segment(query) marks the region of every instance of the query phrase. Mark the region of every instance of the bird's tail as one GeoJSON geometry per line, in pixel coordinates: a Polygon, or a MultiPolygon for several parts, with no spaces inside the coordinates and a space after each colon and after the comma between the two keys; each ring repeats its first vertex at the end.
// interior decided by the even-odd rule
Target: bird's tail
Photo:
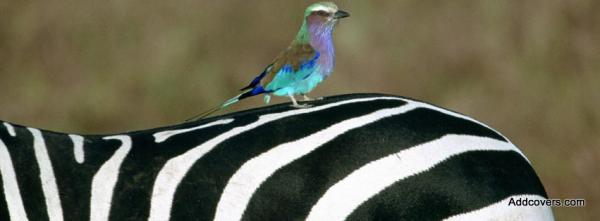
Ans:
{"type": "Polygon", "coordinates": [[[186,122],[201,119],[215,112],[225,108],[239,101],[248,97],[254,96],[265,92],[263,88],[261,86],[257,86],[259,87],[245,89],[239,94],[232,98],[227,100],[220,105],[212,108],[193,117],[186,120],[186,122]]]}

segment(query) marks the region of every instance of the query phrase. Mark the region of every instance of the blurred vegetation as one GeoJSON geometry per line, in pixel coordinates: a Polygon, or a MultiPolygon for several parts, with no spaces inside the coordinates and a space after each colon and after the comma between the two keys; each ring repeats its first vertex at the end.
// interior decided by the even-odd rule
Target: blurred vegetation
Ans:
{"type": "MultiPolygon", "coordinates": [[[[538,172],[551,198],[586,198],[586,208],[553,208],[558,220],[599,220],[600,190],[600,104],[600,0],[464,1],[342,1],[337,4],[353,15],[338,26],[335,35],[338,57],[335,73],[313,92],[312,96],[326,96],[345,93],[368,92],[388,93],[416,98],[467,114],[501,131],[525,152],[538,172]]],[[[0,0],[0,119],[25,125],[66,132],[91,133],[113,133],[177,123],[232,96],[267,65],[292,39],[299,27],[303,9],[310,3],[303,1],[162,1],[108,0],[18,1],[0,0]]],[[[233,111],[263,105],[261,98],[247,100],[226,111],[233,111]]]]}

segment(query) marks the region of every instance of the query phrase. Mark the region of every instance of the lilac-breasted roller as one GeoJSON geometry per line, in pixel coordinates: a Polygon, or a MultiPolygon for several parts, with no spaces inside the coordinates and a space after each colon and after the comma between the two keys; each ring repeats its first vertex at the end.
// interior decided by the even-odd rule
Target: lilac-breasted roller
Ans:
{"type": "Polygon", "coordinates": [[[226,101],[221,105],[206,112],[192,119],[201,118],[248,97],[263,94],[265,103],[270,102],[270,95],[283,96],[287,96],[293,101],[293,106],[298,108],[307,107],[307,105],[299,105],[294,97],[296,95],[302,95],[305,100],[311,100],[306,95],[331,74],[335,65],[335,51],[333,43],[332,34],[333,30],[339,19],[348,17],[349,13],[338,9],[337,5],[331,2],[319,2],[311,5],[305,10],[303,22],[301,28],[289,47],[283,51],[256,77],[251,81],[249,85],[241,89],[242,93],[226,101]]]}

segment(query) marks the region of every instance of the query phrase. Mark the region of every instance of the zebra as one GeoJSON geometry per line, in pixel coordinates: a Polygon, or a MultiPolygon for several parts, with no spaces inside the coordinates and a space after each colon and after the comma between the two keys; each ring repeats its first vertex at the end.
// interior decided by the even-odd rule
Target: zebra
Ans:
{"type": "Polygon", "coordinates": [[[509,206],[508,201],[515,198],[548,199],[543,186],[525,155],[505,137],[493,129],[464,115],[409,98],[380,94],[351,94],[328,97],[311,102],[312,108],[294,109],[288,104],[278,104],[170,126],[118,134],[92,135],[67,134],[0,122],[0,220],[149,220],[153,221],[176,220],[486,220],[554,220],[551,207],[527,207],[509,206]]]}

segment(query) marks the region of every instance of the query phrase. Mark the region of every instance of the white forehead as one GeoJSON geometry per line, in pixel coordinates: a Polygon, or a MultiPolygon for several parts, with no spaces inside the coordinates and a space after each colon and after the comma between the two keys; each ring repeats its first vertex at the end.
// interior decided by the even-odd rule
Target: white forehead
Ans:
{"type": "Polygon", "coordinates": [[[337,12],[338,8],[334,3],[328,2],[324,2],[322,3],[317,3],[310,6],[309,6],[307,11],[313,12],[316,11],[325,11],[331,13],[337,12]]]}

